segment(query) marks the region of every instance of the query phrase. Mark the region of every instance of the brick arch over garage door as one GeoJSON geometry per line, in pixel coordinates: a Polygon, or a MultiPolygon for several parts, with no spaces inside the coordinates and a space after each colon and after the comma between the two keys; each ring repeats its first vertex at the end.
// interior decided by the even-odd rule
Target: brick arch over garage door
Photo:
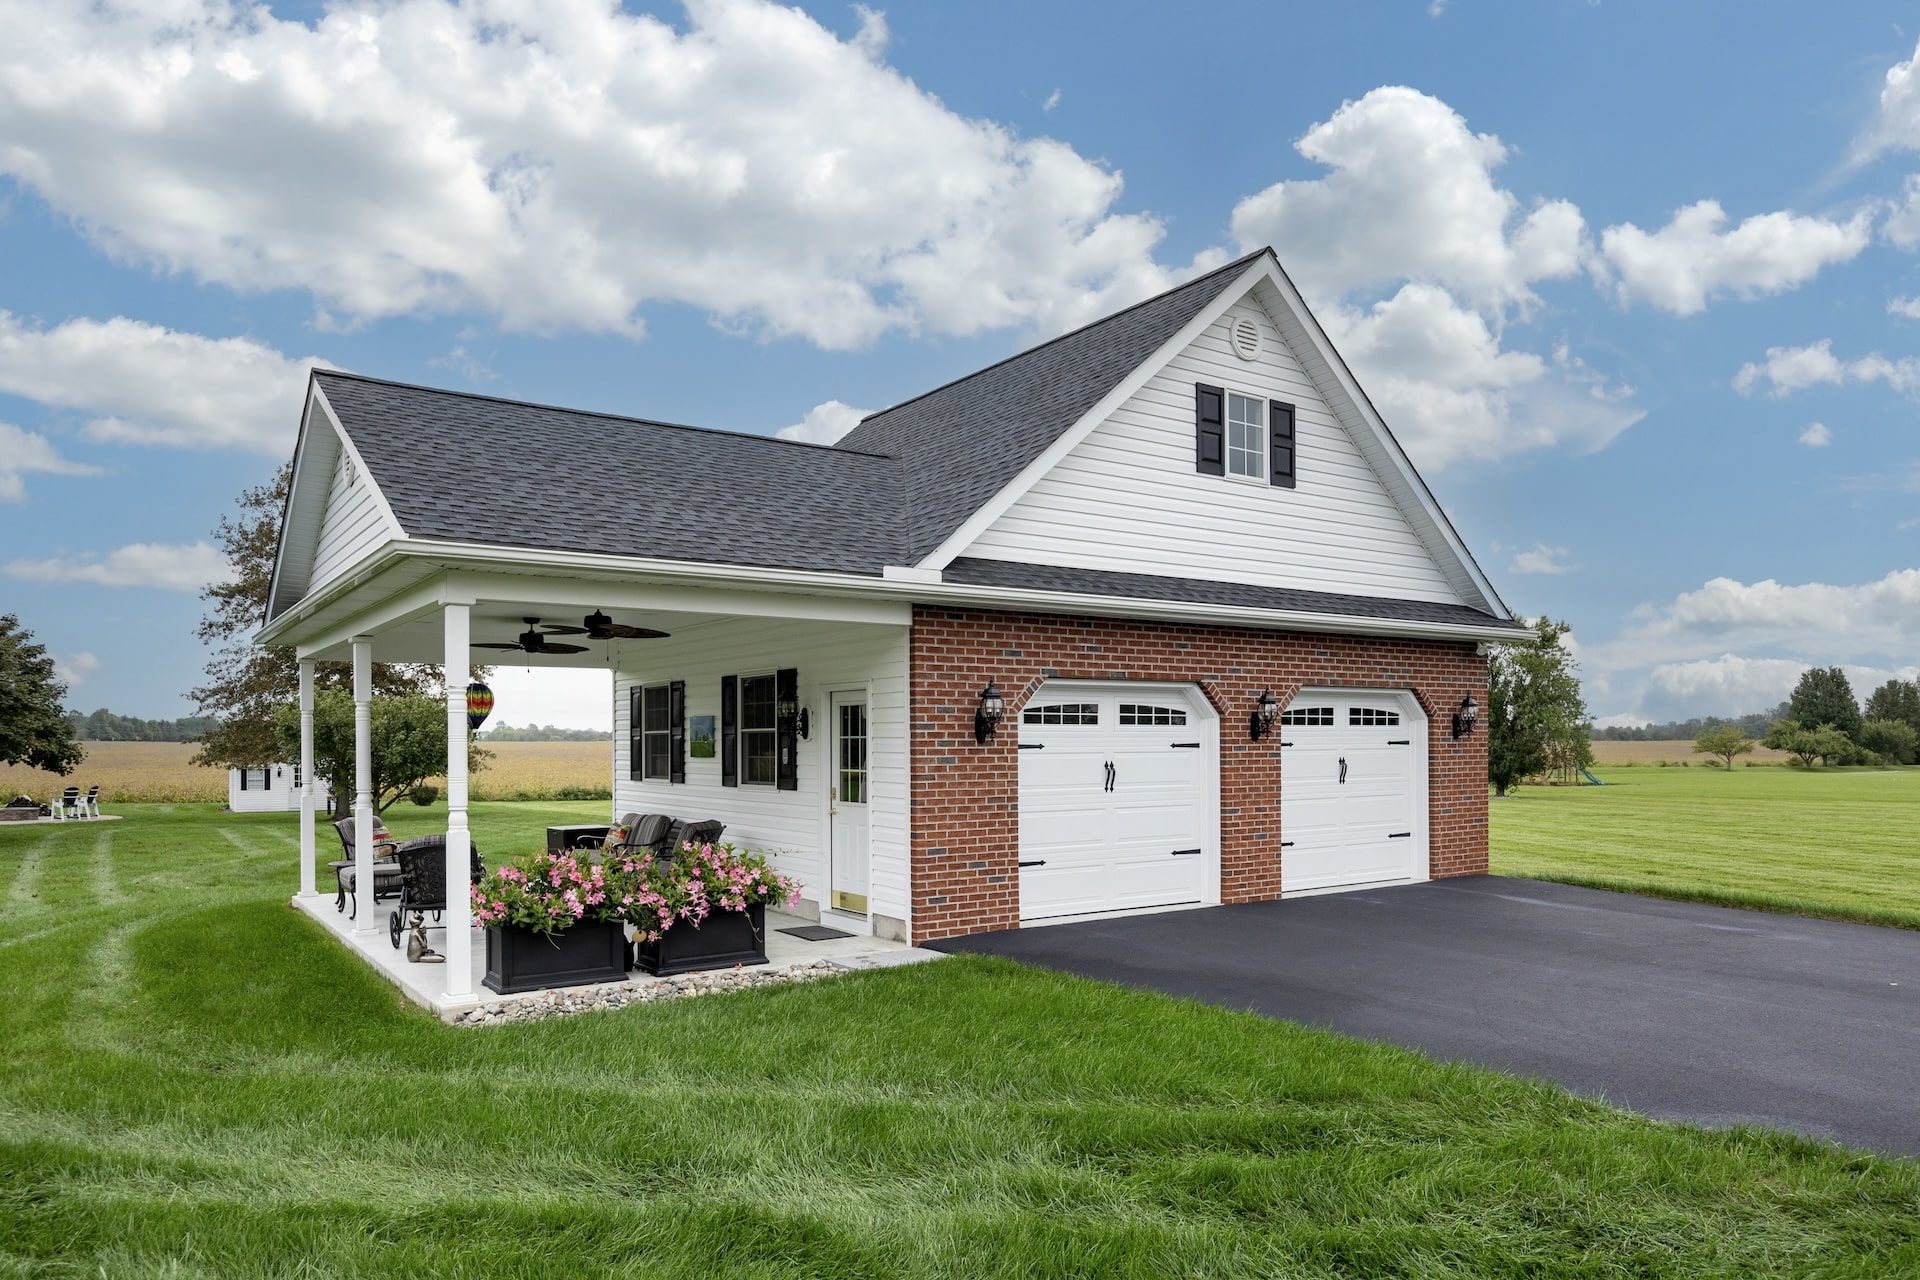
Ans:
{"type": "Polygon", "coordinates": [[[1283,702],[1302,686],[1411,689],[1427,713],[1430,874],[1436,877],[1481,873],[1487,868],[1485,728],[1456,743],[1449,734],[1451,710],[1470,694],[1485,706],[1487,667],[1472,643],[1378,638],[918,606],[914,616],[911,677],[912,933],[915,942],[1018,925],[1018,708],[1046,678],[1193,683],[1221,714],[1221,896],[1225,903],[1266,899],[1280,895],[1281,761],[1277,737],[1249,742],[1244,725],[1260,691],[1270,686],[1283,702]],[[974,743],[973,718],[979,691],[990,678],[1011,696],[999,735],[983,747],[974,743]]]}

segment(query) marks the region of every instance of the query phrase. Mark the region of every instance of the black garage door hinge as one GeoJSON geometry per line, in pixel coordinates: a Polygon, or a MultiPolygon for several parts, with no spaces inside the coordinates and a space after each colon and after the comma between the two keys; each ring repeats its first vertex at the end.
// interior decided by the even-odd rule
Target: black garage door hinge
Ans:
{"type": "Polygon", "coordinates": [[[1044,749],[1045,743],[1019,743],[1019,749],[1023,750],[1030,749],[1044,749]]]}
{"type": "Polygon", "coordinates": [[[1389,833],[1388,838],[1410,838],[1412,833],[1410,832],[1389,833]]]}
{"type": "Polygon", "coordinates": [[[1198,742],[1176,742],[1169,745],[1173,748],[1178,749],[1196,749],[1200,748],[1202,744],[1198,742]]]}
{"type": "Polygon", "coordinates": [[[1187,856],[1198,855],[1203,852],[1202,848],[1191,848],[1171,851],[1171,856],[1187,856]]]}
{"type": "Polygon", "coordinates": [[[1023,860],[1018,863],[1019,867],[1045,866],[1047,861],[1043,860],[1023,860]]]}
{"type": "Polygon", "coordinates": [[[1386,745],[1410,745],[1410,740],[1389,740],[1386,745]]]}

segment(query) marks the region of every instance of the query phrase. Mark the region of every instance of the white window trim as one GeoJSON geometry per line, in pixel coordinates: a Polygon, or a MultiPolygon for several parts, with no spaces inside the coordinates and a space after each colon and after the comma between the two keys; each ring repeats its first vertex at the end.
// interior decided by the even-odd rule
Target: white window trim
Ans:
{"type": "Polygon", "coordinates": [[[736,776],[739,787],[756,786],[777,789],[779,778],[778,755],[779,751],[777,702],[778,694],[778,671],[739,674],[736,689],[736,776]],[[745,723],[746,689],[749,680],[765,679],[774,682],[776,713],[773,725],[766,729],[749,730],[745,723]],[[749,733],[766,734],[773,740],[774,775],[765,782],[751,781],[747,775],[747,741],[749,733]]]}
{"type": "Polygon", "coordinates": [[[1224,478],[1231,481],[1270,487],[1271,454],[1272,450],[1270,397],[1225,386],[1223,390],[1222,418],[1224,478]],[[1233,467],[1234,448],[1232,442],[1232,401],[1235,396],[1254,402],[1259,408],[1261,421],[1261,445],[1257,453],[1260,469],[1257,475],[1234,472],[1233,467]]]}
{"type": "Polygon", "coordinates": [[[644,684],[640,686],[641,698],[641,722],[639,726],[641,782],[670,782],[672,770],[671,747],[671,685],[667,681],[655,684],[644,684]],[[648,730],[646,720],[646,708],[651,695],[657,693],[666,705],[668,724],[664,730],[648,730]],[[649,758],[648,739],[651,735],[665,738],[667,743],[665,770],[659,774],[648,773],[649,758]]]}

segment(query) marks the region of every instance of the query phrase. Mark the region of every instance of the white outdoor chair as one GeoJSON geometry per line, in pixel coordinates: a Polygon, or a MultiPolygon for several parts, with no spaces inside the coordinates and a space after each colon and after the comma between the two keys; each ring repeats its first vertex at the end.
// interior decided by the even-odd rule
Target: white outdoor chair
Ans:
{"type": "Polygon", "coordinates": [[[65,789],[55,803],[56,817],[65,821],[70,815],[76,819],[85,815],[80,790],[77,786],[70,786],[65,789]]]}
{"type": "Polygon", "coordinates": [[[97,802],[100,789],[100,784],[92,784],[81,799],[82,816],[93,818],[100,818],[100,813],[97,802]]]}

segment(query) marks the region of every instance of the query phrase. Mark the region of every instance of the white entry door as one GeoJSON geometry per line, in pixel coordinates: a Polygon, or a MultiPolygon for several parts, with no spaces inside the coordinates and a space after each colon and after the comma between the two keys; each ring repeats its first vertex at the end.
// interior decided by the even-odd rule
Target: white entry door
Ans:
{"type": "Polygon", "coordinates": [[[1217,894],[1218,840],[1208,770],[1217,770],[1217,719],[1196,704],[1197,694],[1183,686],[1093,686],[1051,681],[1036,692],[1022,712],[1019,733],[1021,918],[1037,920],[1117,910],[1199,903],[1217,894]]]}
{"type": "Polygon", "coordinates": [[[1415,880],[1426,877],[1424,790],[1427,721],[1410,696],[1388,691],[1302,690],[1283,713],[1277,728],[1282,744],[1281,863],[1283,893],[1415,880]]]}
{"type": "Polygon", "coordinates": [[[830,811],[831,905],[838,910],[864,914],[868,911],[870,866],[868,714],[865,694],[842,693],[832,695],[830,706],[833,763],[830,811]]]}

